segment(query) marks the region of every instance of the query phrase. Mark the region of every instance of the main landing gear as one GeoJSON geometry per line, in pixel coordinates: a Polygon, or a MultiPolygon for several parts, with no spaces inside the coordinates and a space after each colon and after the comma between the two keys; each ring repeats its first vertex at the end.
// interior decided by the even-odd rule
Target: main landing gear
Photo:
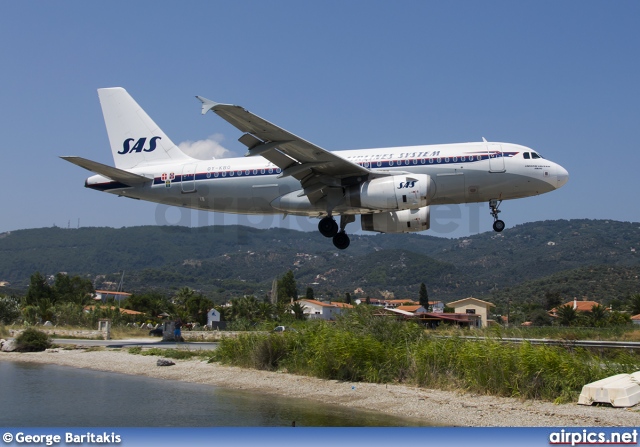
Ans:
{"type": "Polygon", "coordinates": [[[491,210],[491,214],[494,219],[493,227],[494,231],[499,232],[503,231],[505,227],[505,223],[502,220],[498,219],[498,215],[501,211],[498,209],[503,200],[499,200],[493,199],[489,201],[489,206],[491,210]]]}
{"type": "Polygon", "coordinates": [[[318,229],[323,236],[333,238],[333,243],[336,248],[343,250],[347,248],[350,244],[350,240],[345,230],[347,224],[355,221],[355,216],[351,215],[342,215],[340,219],[340,227],[336,222],[331,215],[330,215],[320,220],[318,225],[318,229]]]}

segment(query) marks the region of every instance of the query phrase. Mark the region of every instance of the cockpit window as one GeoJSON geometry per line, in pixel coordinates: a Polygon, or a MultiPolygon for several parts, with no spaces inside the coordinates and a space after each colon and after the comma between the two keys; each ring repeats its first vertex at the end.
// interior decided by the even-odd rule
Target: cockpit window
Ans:
{"type": "Polygon", "coordinates": [[[524,159],[530,159],[530,153],[526,152],[523,153],[524,159]]]}
{"type": "Polygon", "coordinates": [[[537,159],[541,158],[537,153],[533,152],[531,153],[532,159],[537,159]]]}

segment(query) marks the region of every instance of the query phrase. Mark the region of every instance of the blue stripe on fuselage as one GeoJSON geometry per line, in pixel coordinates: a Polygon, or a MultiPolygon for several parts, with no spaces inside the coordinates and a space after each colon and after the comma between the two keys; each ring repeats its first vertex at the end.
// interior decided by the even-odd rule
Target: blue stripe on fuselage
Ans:
{"type": "MultiPolygon", "coordinates": [[[[369,161],[361,161],[354,163],[367,168],[377,169],[432,165],[439,166],[448,164],[475,163],[489,159],[489,156],[485,151],[481,154],[447,157],[433,157],[367,162],[369,161]]],[[[211,171],[204,173],[196,173],[194,179],[187,179],[184,181],[192,181],[205,180],[213,178],[256,177],[274,175],[281,173],[281,168],[270,168],[229,170],[221,171],[211,171]]],[[[495,158],[506,157],[513,157],[520,152],[502,152],[500,153],[494,153],[495,158]]],[[[154,177],[153,185],[165,185],[167,182],[160,177],[154,177]]],[[[174,179],[170,180],[171,183],[181,183],[183,180],[183,175],[175,175],[174,179]]],[[[190,173],[187,177],[191,177],[190,173]]]]}

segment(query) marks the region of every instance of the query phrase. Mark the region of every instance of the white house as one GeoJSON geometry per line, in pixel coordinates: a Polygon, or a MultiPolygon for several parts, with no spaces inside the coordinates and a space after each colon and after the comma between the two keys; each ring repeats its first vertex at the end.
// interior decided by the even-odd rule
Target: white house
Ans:
{"type": "Polygon", "coordinates": [[[306,299],[302,299],[298,301],[303,308],[306,316],[310,319],[319,319],[332,320],[341,313],[342,308],[334,304],[321,302],[316,300],[306,299]]]}
{"type": "Polygon", "coordinates": [[[480,320],[476,320],[479,327],[487,327],[489,318],[490,308],[496,306],[493,304],[473,297],[469,297],[453,302],[447,303],[447,306],[454,308],[456,313],[476,315],[480,316],[480,320]]]}

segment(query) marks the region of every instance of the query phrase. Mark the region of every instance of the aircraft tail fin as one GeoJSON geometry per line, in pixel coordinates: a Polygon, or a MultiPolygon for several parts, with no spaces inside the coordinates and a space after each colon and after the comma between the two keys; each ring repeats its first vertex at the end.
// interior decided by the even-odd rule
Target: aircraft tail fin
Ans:
{"type": "Polygon", "coordinates": [[[181,151],[166,135],[128,93],[125,89],[119,87],[98,89],[98,92],[116,169],[129,169],[158,163],[188,161],[194,159],[181,151]]]}

